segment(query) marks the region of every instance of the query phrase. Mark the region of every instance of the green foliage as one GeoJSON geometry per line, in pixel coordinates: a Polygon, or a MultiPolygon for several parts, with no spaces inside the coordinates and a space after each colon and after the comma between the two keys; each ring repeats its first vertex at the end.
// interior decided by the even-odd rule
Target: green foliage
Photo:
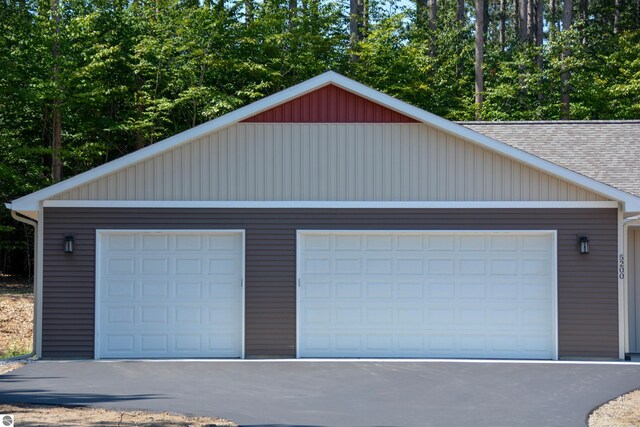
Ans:
{"type": "Polygon", "coordinates": [[[469,103],[472,98],[473,76],[473,36],[469,28],[453,24],[432,35],[427,34],[425,30],[414,25],[406,25],[407,19],[412,19],[410,14],[403,12],[382,18],[364,41],[360,43],[355,53],[359,59],[351,65],[349,74],[355,79],[398,98],[439,115],[456,120],[469,118],[471,107],[469,103]],[[436,55],[432,54],[432,46],[424,41],[433,36],[436,55]],[[460,96],[466,93],[468,97],[460,96]]]}
{"type": "Polygon", "coordinates": [[[601,56],[599,62],[605,65],[606,69],[599,77],[597,83],[599,87],[603,88],[604,96],[608,101],[608,117],[617,119],[632,118],[640,118],[640,31],[635,31],[622,34],[616,41],[616,45],[609,54],[601,56]]]}
{"type": "Polygon", "coordinates": [[[0,359],[6,359],[25,355],[30,354],[32,350],[31,347],[18,342],[14,342],[9,344],[5,350],[0,354],[0,359]]]}

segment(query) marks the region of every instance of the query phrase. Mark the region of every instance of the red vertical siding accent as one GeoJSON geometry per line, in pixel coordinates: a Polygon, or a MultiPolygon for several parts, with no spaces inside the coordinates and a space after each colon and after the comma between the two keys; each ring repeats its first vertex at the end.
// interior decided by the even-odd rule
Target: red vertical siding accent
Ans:
{"type": "Polygon", "coordinates": [[[244,122],[263,123],[416,123],[416,120],[376,103],[334,85],[328,85],[253,116],[242,121],[244,122]]]}

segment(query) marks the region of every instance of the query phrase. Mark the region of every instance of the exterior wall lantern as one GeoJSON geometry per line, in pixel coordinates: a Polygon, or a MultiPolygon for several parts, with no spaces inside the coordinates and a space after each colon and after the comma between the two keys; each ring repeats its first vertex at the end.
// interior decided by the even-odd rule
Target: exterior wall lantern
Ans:
{"type": "Polygon", "coordinates": [[[72,235],[67,235],[66,237],[65,235],[64,246],[64,252],[68,254],[73,253],[74,251],[74,236],[72,235]]]}
{"type": "Polygon", "coordinates": [[[579,238],[579,252],[582,254],[588,254],[589,252],[589,241],[588,237],[584,236],[580,237],[579,238]]]}

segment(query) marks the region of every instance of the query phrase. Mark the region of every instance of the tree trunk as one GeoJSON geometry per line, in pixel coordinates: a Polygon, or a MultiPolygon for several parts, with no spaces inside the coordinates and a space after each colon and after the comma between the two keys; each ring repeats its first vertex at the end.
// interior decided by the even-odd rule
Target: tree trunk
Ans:
{"type": "Polygon", "coordinates": [[[246,23],[248,24],[252,22],[253,21],[254,13],[253,14],[254,9],[253,0],[244,0],[245,18],[246,23]]]}
{"type": "Polygon", "coordinates": [[[435,58],[436,54],[436,41],[437,19],[437,0],[429,0],[430,5],[429,10],[429,27],[431,34],[431,39],[430,56],[435,58]]]}
{"type": "Polygon", "coordinates": [[[544,32],[544,0],[537,0],[536,21],[536,46],[542,46],[543,42],[544,32]]]}
{"type": "Polygon", "coordinates": [[[528,12],[529,7],[528,6],[528,0],[516,0],[518,3],[518,26],[519,40],[521,44],[527,43],[528,12]]]}
{"type": "Polygon", "coordinates": [[[61,157],[62,143],[62,124],[60,90],[60,85],[59,66],[61,55],[59,39],[60,33],[60,21],[61,21],[59,0],[51,0],[51,15],[54,25],[54,33],[52,47],[52,59],[53,63],[52,74],[52,79],[55,93],[54,96],[52,110],[52,144],[51,167],[51,175],[53,182],[58,182],[62,180],[62,161],[61,157]]]}
{"type": "Polygon", "coordinates": [[[622,0],[615,0],[614,4],[615,8],[614,15],[614,19],[613,30],[614,34],[619,34],[620,12],[622,0]]]}
{"type": "MultiPolygon", "coordinates": [[[[560,118],[567,121],[570,117],[570,84],[569,86],[570,73],[566,66],[566,60],[571,54],[570,48],[565,48],[562,55],[563,63],[563,68],[561,74],[561,107],[560,118]]],[[[572,11],[573,5],[572,0],[564,0],[562,24],[563,24],[563,31],[567,31],[571,29],[572,23],[572,11]]]]}
{"type": "MultiPolygon", "coordinates": [[[[465,17],[465,4],[464,0],[457,0],[456,13],[456,23],[459,28],[463,28],[466,24],[465,17]]],[[[461,76],[464,68],[464,60],[461,55],[458,60],[456,66],[456,75],[459,80],[461,76]]],[[[456,38],[458,43],[461,44],[463,43],[463,35],[459,32],[456,38]]]]}
{"type": "Polygon", "coordinates": [[[136,77],[136,90],[135,94],[136,110],[138,121],[138,125],[136,129],[135,142],[135,146],[136,150],[140,149],[145,147],[146,143],[146,139],[144,135],[143,130],[140,125],[145,108],[142,95],[142,91],[144,83],[144,79],[138,74],[136,77]]]}
{"type": "Polygon", "coordinates": [[[430,46],[430,56],[434,58],[436,54],[435,43],[435,36],[437,28],[437,0],[417,0],[416,4],[417,10],[417,21],[420,28],[423,28],[426,24],[429,30],[430,46]]]}
{"type": "Polygon", "coordinates": [[[549,8],[550,12],[549,17],[549,41],[553,41],[555,34],[556,29],[557,31],[556,20],[556,4],[555,0],[549,0],[549,8]]]}
{"type": "Polygon", "coordinates": [[[289,28],[293,28],[295,24],[295,16],[297,12],[298,2],[297,0],[289,0],[288,4],[288,8],[290,13],[289,18],[289,28]]]}
{"type": "MultiPolygon", "coordinates": [[[[536,23],[535,44],[539,49],[536,55],[536,62],[538,69],[542,72],[544,63],[543,62],[542,49],[544,33],[544,0],[536,0],[536,23]]],[[[544,95],[542,88],[538,93],[538,99],[541,105],[544,97],[544,95]]],[[[543,80],[541,77],[540,82],[542,87],[543,80]]]]}
{"type": "Polygon", "coordinates": [[[460,24],[464,23],[465,19],[465,4],[464,0],[457,0],[456,18],[459,24],[460,24]]]}
{"type": "Polygon", "coordinates": [[[484,20],[485,16],[485,0],[475,0],[476,17],[475,28],[476,33],[475,38],[475,93],[476,115],[476,119],[480,120],[482,117],[483,95],[484,89],[483,63],[484,43],[484,32],[485,24],[484,20]]]}
{"type": "Polygon", "coordinates": [[[504,50],[506,42],[506,0],[500,0],[499,7],[500,7],[499,36],[499,44],[502,52],[504,50]]]}
{"type": "Polygon", "coordinates": [[[587,44],[587,37],[586,39],[587,31],[585,31],[585,30],[588,24],[588,7],[589,5],[588,0],[580,0],[580,18],[582,22],[582,44],[587,44]]]}
{"type": "MultiPolygon", "coordinates": [[[[364,0],[350,0],[350,45],[353,50],[363,38],[364,34],[365,20],[365,5],[364,0]]],[[[353,61],[357,60],[357,55],[353,54],[351,58],[353,61]]]]}
{"type": "Polygon", "coordinates": [[[363,38],[368,34],[369,30],[369,0],[362,0],[363,6],[363,13],[362,34],[362,38],[363,38]]]}
{"type": "Polygon", "coordinates": [[[437,28],[437,0],[430,0],[429,3],[430,3],[429,12],[429,28],[434,32],[437,28]]]}
{"type": "Polygon", "coordinates": [[[588,0],[580,0],[580,18],[583,22],[585,25],[588,18],[588,0]]]}
{"type": "Polygon", "coordinates": [[[484,0],[483,3],[483,9],[482,7],[483,15],[483,23],[482,27],[483,33],[483,40],[486,40],[486,37],[488,33],[489,23],[489,0],[484,0]]]}
{"type": "Polygon", "coordinates": [[[535,24],[536,26],[536,19],[535,15],[536,9],[536,3],[535,5],[536,0],[528,0],[527,24],[527,41],[532,43],[535,39],[536,29],[535,24]]]}

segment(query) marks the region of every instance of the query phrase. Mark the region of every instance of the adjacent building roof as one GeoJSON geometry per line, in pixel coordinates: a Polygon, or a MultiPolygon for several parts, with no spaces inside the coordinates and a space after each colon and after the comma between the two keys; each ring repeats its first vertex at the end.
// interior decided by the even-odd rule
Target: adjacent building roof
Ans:
{"type": "Polygon", "coordinates": [[[520,149],[626,192],[640,196],[640,120],[627,120],[623,121],[538,121],[516,122],[460,122],[463,126],[516,148],[520,149]]]}

